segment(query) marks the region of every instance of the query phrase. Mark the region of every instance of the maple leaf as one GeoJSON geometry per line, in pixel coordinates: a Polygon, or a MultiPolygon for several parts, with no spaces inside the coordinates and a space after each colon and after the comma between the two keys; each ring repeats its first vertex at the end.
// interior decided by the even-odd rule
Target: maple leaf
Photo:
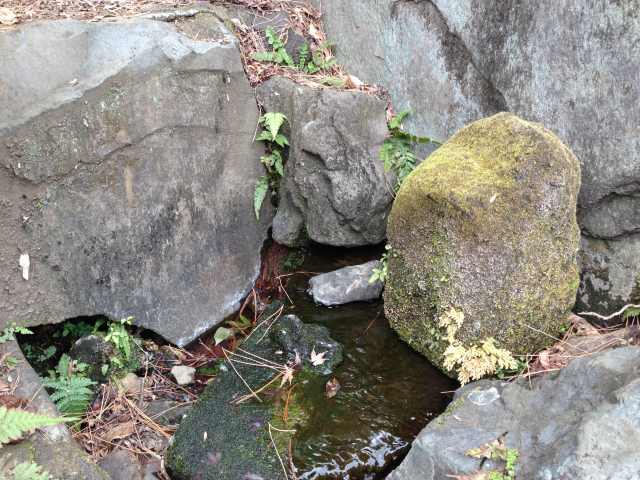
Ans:
{"type": "Polygon", "coordinates": [[[310,355],[310,360],[313,366],[319,366],[325,363],[326,359],[325,357],[327,352],[316,353],[314,348],[312,351],[310,355]]]}
{"type": "Polygon", "coordinates": [[[284,366],[284,371],[280,385],[280,387],[284,386],[287,382],[291,385],[293,380],[294,370],[294,369],[288,366],[284,366]]]}

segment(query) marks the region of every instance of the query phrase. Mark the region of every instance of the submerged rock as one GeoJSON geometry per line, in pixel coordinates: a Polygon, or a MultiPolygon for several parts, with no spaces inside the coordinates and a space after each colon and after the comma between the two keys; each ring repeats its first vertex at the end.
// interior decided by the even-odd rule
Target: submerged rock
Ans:
{"type": "Polygon", "coordinates": [[[175,480],[231,480],[259,478],[273,480],[285,478],[273,444],[285,458],[291,433],[277,430],[293,430],[306,423],[307,415],[300,404],[301,388],[296,388],[289,393],[277,382],[261,392],[261,401],[254,400],[244,381],[255,391],[267,384],[275,375],[273,368],[247,365],[247,359],[263,363],[259,358],[282,365],[290,358],[296,358],[296,351],[303,362],[303,375],[316,376],[314,368],[327,373],[342,360],[342,347],[329,337],[327,327],[302,324],[296,316],[288,315],[277,321],[266,336],[264,329],[256,329],[237,353],[245,358],[234,357],[207,387],[185,419],[181,423],[166,456],[166,466],[175,480]],[[326,362],[316,367],[310,364],[312,350],[318,353],[330,349],[326,362]]]}
{"type": "MultiPolygon", "coordinates": [[[[236,39],[212,13],[197,14],[196,40],[179,32],[175,24],[137,19],[108,22],[56,21],[30,24],[0,31],[0,112],[0,192],[0,282],[5,286],[0,292],[1,330],[9,320],[28,325],[58,322],[71,317],[103,314],[113,319],[135,316],[135,324],[154,330],[178,346],[189,342],[236,310],[259,273],[261,247],[272,216],[266,205],[258,223],[253,212],[253,188],[263,169],[259,161],[261,150],[252,140],[258,116],[253,92],[244,74],[236,39]],[[17,263],[21,253],[30,255],[30,280],[24,281],[17,263]]],[[[177,23],[186,32],[189,19],[177,23]]]]}
{"type": "Polygon", "coordinates": [[[392,247],[385,290],[385,311],[391,324],[403,339],[441,368],[469,371],[465,366],[472,348],[478,353],[490,351],[490,358],[471,356],[481,364],[507,354],[525,354],[539,350],[558,334],[574,303],[578,281],[576,258],[579,236],[576,220],[576,200],[580,183],[580,167],[577,159],[552,133],[537,124],[526,122],[510,114],[503,113],[471,124],[460,131],[415,170],[401,187],[389,219],[388,233],[392,247]]]}
{"type": "Polygon", "coordinates": [[[369,282],[374,270],[382,267],[380,261],[374,260],[364,264],[346,267],[337,270],[312,277],[309,282],[309,293],[317,303],[327,306],[339,305],[353,302],[374,300],[380,297],[384,286],[381,281],[369,282]]]}
{"type": "Polygon", "coordinates": [[[499,468],[501,464],[470,457],[465,452],[476,449],[503,436],[506,447],[517,449],[519,457],[514,478],[532,479],[635,480],[640,472],[640,450],[638,446],[640,429],[640,347],[625,347],[575,359],[564,370],[537,378],[509,383],[498,381],[482,381],[468,385],[457,392],[454,400],[445,413],[433,421],[420,433],[407,457],[391,475],[389,480],[435,480],[499,468]]]}
{"type": "Polygon", "coordinates": [[[336,246],[355,246],[381,243],[385,238],[386,220],[391,204],[393,179],[388,179],[377,153],[387,134],[385,101],[364,93],[305,87],[283,77],[275,77],[257,87],[258,99],[267,111],[282,112],[288,117],[290,127],[289,136],[290,148],[283,181],[281,182],[279,206],[273,225],[273,237],[277,242],[293,247],[309,238],[318,243],[336,246]]]}

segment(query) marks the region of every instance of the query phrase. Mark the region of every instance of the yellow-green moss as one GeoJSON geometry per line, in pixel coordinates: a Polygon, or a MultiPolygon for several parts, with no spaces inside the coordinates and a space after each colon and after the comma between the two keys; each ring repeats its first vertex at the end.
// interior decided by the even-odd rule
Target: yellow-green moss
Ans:
{"type": "Polygon", "coordinates": [[[391,324],[403,339],[441,368],[447,345],[437,320],[452,304],[460,308],[468,320],[458,333],[457,339],[467,348],[492,337],[505,349],[516,354],[530,353],[547,345],[551,336],[556,335],[573,304],[578,284],[576,257],[579,235],[575,214],[580,175],[578,160],[554,135],[540,126],[504,113],[474,123],[463,129],[418,167],[405,181],[394,203],[387,232],[396,254],[389,260],[385,299],[385,310],[391,324]]]}

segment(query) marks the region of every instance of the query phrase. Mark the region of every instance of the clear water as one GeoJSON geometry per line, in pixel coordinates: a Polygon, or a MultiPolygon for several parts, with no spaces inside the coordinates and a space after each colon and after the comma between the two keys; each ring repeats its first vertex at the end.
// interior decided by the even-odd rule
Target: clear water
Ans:
{"type": "MultiPolygon", "coordinates": [[[[294,303],[287,313],[295,313],[305,322],[325,325],[330,329],[332,337],[344,345],[344,361],[333,374],[342,386],[335,398],[327,399],[325,395],[326,377],[315,380],[303,389],[302,401],[311,416],[310,421],[294,436],[293,455],[300,480],[339,479],[381,479],[406,454],[411,442],[422,428],[436,415],[443,411],[451,398],[450,393],[457,385],[399,339],[384,317],[382,302],[352,304],[331,308],[316,305],[306,293],[308,277],[298,276],[288,284],[287,291],[294,303]]],[[[345,255],[345,251],[325,250],[311,254],[302,268],[308,271],[320,272],[368,261],[371,257],[356,250],[345,255]]]]}

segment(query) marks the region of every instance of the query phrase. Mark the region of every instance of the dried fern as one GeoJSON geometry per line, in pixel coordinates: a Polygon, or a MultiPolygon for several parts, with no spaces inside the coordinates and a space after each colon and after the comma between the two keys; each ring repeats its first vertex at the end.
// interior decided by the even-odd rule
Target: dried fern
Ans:
{"type": "Polygon", "coordinates": [[[8,409],[4,406],[0,406],[0,445],[8,443],[12,441],[18,440],[28,433],[36,429],[41,427],[59,424],[69,420],[65,418],[57,418],[30,412],[20,409],[8,409]]]}

